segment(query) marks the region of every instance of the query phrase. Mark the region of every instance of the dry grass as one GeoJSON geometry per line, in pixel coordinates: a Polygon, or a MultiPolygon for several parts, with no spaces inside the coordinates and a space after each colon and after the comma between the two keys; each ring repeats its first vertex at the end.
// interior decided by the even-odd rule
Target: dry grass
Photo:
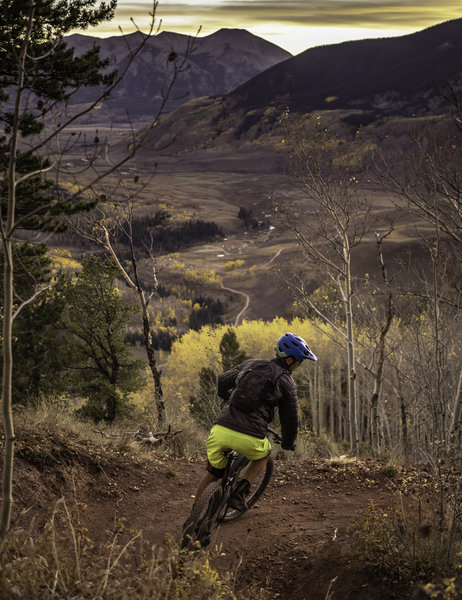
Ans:
{"type": "Polygon", "coordinates": [[[461,524],[458,513],[448,506],[442,522],[438,503],[428,503],[425,507],[419,498],[417,511],[413,504],[400,498],[395,509],[385,509],[377,503],[371,503],[368,509],[358,521],[358,526],[354,533],[354,542],[347,559],[360,563],[370,570],[372,577],[388,583],[390,587],[390,598],[410,598],[413,589],[415,598],[441,600],[458,600],[462,591],[461,567],[462,547],[460,543],[461,524]]]}
{"type": "Polygon", "coordinates": [[[205,433],[201,434],[192,424],[171,424],[171,432],[181,432],[163,439],[159,446],[142,441],[152,428],[149,422],[143,422],[143,413],[139,413],[138,417],[130,421],[121,421],[114,424],[96,424],[76,418],[72,404],[60,400],[52,402],[44,401],[30,407],[16,406],[14,410],[16,440],[16,454],[25,458],[35,464],[53,463],[63,451],[67,454],[84,455],[101,464],[113,458],[129,460],[138,464],[144,464],[152,460],[165,457],[173,459],[180,458],[195,458],[203,455],[205,439],[205,433]]]}
{"type": "MultiPolygon", "coordinates": [[[[0,550],[0,598],[28,600],[74,599],[91,600],[161,599],[165,600],[212,599],[235,600],[228,577],[220,579],[209,563],[210,555],[205,553],[185,554],[173,540],[166,540],[162,546],[154,547],[144,540],[141,532],[126,529],[123,519],[116,523],[112,532],[107,532],[106,541],[97,543],[90,537],[85,525],[86,506],[77,500],[78,493],[59,499],[46,525],[38,527],[34,521],[20,519],[14,522],[4,545],[0,550]]],[[[50,403],[40,403],[33,407],[15,407],[17,455],[41,468],[47,464],[53,468],[64,457],[76,456],[79,461],[83,458],[100,466],[122,460],[128,460],[139,464],[167,456],[171,458],[190,456],[195,452],[203,454],[203,444],[196,432],[188,428],[159,446],[147,446],[133,439],[133,423],[123,423],[110,427],[97,425],[75,419],[71,406],[61,400],[50,403]]],[[[178,473],[173,462],[166,475],[177,478],[178,473]]]]}
{"type": "Polygon", "coordinates": [[[105,543],[97,545],[90,539],[80,520],[81,507],[77,505],[71,506],[62,498],[57,504],[50,520],[39,532],[32,527],[28,530],[15,530],[11,531],[1,552],[0,597],[11,600],[45,600],[71,598],[82,600],[126,600],[130,599],[195,600],[235,600],[228,578],[219,579],[217,573],[210,567],[209,556],[203,553],[190,554],[180,550],[173,541],[168,541],[161,547],[152,546],[143,539],[141,533],[124,531],[122,522],[109,536],[105,543]]]}

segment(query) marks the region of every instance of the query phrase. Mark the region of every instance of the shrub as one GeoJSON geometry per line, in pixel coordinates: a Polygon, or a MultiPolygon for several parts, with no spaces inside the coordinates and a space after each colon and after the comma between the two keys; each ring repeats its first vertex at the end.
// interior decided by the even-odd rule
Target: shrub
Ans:
{"type": "Polygon", "coordinates": [[[453,540],[455,521],[447,528],[433,527],[439,520],[439,515],[432,511],[424,518],[420,501],[417,510],[402,506],[390,510],[372,502],[361,519],[354,535],[354,544],[348,558],[368,568],[375,578],[380,579],[385,585],[389,584],[390,595],[383,598],[405,598],[416,585],[425,597],[443,600],[454,600],[460,597],[460,561],[455,563],[453,553],[453,540]],[[441,581],[441,584],[424,584],[429,581],[441,581]],[[451,595],[458,585],[459,595],[451,595]]]}
{"type": "Polygon", "coordinates": [[[221,408],[222,402],[217,393],[217,375],[214,370],[208,367],[204,367],[200,370],[199,377],[200,387],[198,396],[191,396],[189,401],[190,405],[189,407],[190,413],[196,422],[208,429],[212,427],[221,408]]]}
{"type": "Polygon", "coordinates": [[[242,259],[238,259],[233,261],[228,261],[224,266],[224,270],[228,272],[238,268],[240,268],[245,264],[243,260],[242,259]]]}
{"type": "Polygon", "coordinates": [[[13,530],[8,537],[0,555],[2,566],[0,573],[0,598],[30,600],[49,600],[57,598],[78,598],[82,600],[120,600],[161,598],[165,600],[236,600],[227,577],[221,580],[211,566],[205,553],[184,554],[172,540],[168,540],[161,548],[153,547],[143,539],[140,533],[124,532],[124,522],[118,522],[116,531],[110,534],[106,543],[98,545],[93,542],[80,522],[80,506],[70,506],[62,498],[58,503],[51,519],[40,531],[13,530]]]}
{"type": "Polygon", "coordinates": [[[339,455],[338,445],[334,441],[330,439],[326,432],[322,432],[319,436],[315,435],[310,429],[305,429],[300,432],[297,440],[296,453],[297,458],[307,459],[310,458],[328,458],[339,455]]]}
{"type": "Polygon", "coordinates": [[[430,600],[459,600],[462,596],[462,553],[459,553],[458,558],[458,562],[455,568],[455,576],[444,579],[441,583],[431,583],[427,584],[421,588],[421,592],[427,596],[430,600]]]}

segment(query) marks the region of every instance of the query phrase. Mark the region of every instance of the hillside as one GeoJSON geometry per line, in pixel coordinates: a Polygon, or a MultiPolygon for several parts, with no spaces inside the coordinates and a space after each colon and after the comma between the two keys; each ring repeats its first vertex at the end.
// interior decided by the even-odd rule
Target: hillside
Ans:
{"type": "MultiPolygon", "coordinates": [[[[303,118],[308,108],[319,107],[316,113],[328,127],[349,140],[358,139],[370,149],[381,149],[391,164],[401,165],[401,155],[414,131],[435,131],[435,124],[443,120],[440,111],[449,111],[433,82],[453,81],[461,71],[459,43],[462,20],[456,20],[408,36],[378,40],[366,40],[316,48],[278,63],[226,95],[206,95],[186,102],[163,117],[158,125],[150,131],[141,149],[119,176],[125,185],[137,178],[139,185],[131,187],[136,199],[136,214],[138,218],[151,217],[161,204],[174,214],[216,222],[225,237],[180,250],[178,261],[196,272],[214,271],[223,283],[223,288],[208,289],[207,293],[225,303],[225,323],[234,323],[239,314],[244,319],[268,319],[292,316],[292,297],[281,292],[280,282],[275,280],[275,271],[301,262],[293,237],[276,216],[278,204],[289,200],[304,203],[304,195],[286,175],[288,156],[284,142],[287,126],[281,116],[290,102],[295,104],[289,116],[295,122],[303,118]],[[237,217],[241,208],[251,212],[259,227],[250,229],[237,217]],[[380,104],[370,101],[369,90],[377,100],[387,81],[390,102],[380,104]],[[324,103],[326,92],[348,100],[343,107],[335,108],[336,101],[324,103]],[[346,85],[350,95],[343,96],[340,92],[346,85]],[[426,77],[413,77],[426,69],[426,77]],[[286,87],[289,95],[279,94],[286,87]]],[[[402,212],[399,216],[387,190],[365,183],[357,191],[371,200],[374,212],[383,228],[393,220],[396,232],[387,240],[386,257],[398,258],[414,251],[417,245],[413,226],[402,212]]],[[[205,55],[235,56],[237,44],[230,41],[241,39],[252,57],[263,50],[259,40],[246,32],[223,30],[202,40],[205,55]]],[[[109,134],[113,159],[126,155],[128,123],[116,123],[107,128],[99,124],[76,127],[76,131],[87,133],[88,140],[109,134]]],[[[364,245],[354,267],[357,274],[372,273],[378,268],[375,254],[364,245]]],[[[68,159],[82,181],[78,166],[86,149],[76,145],[68,159]]],[[[132,88],[141,90],[135,96],[143,99],[142,85],[146,70],[133,73],[132,88]],[[136,75],[141,78],[137,89],[136,75]]],[[[164,33],[164,50],[187,40],[182,36],[164,33]]],[[[181,275],[162,270],[162,283],[176,285],[181,275]]],[[[114,53],[120,41],[110,37],[105,52],[114,53]]],[[[140,120],[140,134],[146,122],[140,120]]],[[[97,110],[94,119],[101,118],[97,110]]]]}
{"type": "Polygon", "coordinates": [[[441,87],[450,83],[459,85],[462,71],[462,18],[437,25],[419,32],[399,37],[346,42],[310,49],[268,70],[245,83],[230,94],[229,101],[232,106],[249,110],[275,104],[284,104],[297,111],[308,112],[313,110],[345,108],[370,109],[397,114],[434,113],[440,105],[441,87]]]}
{"type": "MultiPolygon", "coordinates": [[[[365,565],[348,559],[348,553],[354,546],[354,532],[362,515],[373,506],[384,515],[394,513],[405,494],[409,519],[419,503],[425,503],[428,478],[425,473],[418,475],[412,470],[393,471],[380,462],[318,459],[289,461],[282,457],[277,461],[272,483],[261,501],[240,520],[222,527],[217,534],[218,553],[211,547],[212,565],[223,575],[229,571],[238,600],[248,598],[291,600],[322,600],[329,598],[348,600],[371,600],[404,599],[397,585],[391,586],[367,569],[365,565]]],[[[64,496],[72,513],[80,511],[80,525],[97,545],[106,543],[115,526],[119,526],[119,543],[126,543],[138,530],[149,545],[163,546],[167,537],[178,540],[183,522],[190,508],[195,487],[204,470],[204,462],[168,458],[168,452],[154,453],[149,461],[139,461],[132,451],[120,452],[120,458],[111,457],[96,448],[49,439],[46,446],[30,445],[20,437],[15,479],[16,500],[13,530],[30,527],[32,520],[40,528],[49,517],[59,499],[64,496]]],[[[65,516],[58,507],[55,518],[59,524],[65,516]]]]}
{"type": "Polygon", "coordinates": [[[444,93],[449,84],[458,92],[462,70],[462,18],[438,25],[413,34],[395,38],[373,39],[316,47],[279,63],[247,81],[226,95],[198,98],[185,104],[164,118],[159,127],[151,132],[138,158],[142,163],[147,154],[163,157],[174,170],[215,170],[238,171],[255,169],[271,173],[284,167],[280,159],[281,141],[285,134],[285,125],[281,117],[287,111],[299,118],[314,111],[326,117],[342,135],[351,136],[360,128],[372,144],[377,144],[387,137],[399,139],[411,128],[413,121],[430,120],[451,111],[444,93]]]}

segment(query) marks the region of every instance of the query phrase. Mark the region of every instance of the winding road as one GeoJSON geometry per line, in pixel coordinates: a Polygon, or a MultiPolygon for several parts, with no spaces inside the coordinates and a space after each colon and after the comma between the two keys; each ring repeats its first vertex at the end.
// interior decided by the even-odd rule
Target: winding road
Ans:
{"type": "MultiPolygon", "coordinates": [[[[244,296],[245,300],[244,306],[238,314],[234,322],[234,327],[237,327],[243,315],[248,308],[250,303],[250,298],[248,294],[232,288],[224,286],[221,282],[221,288],[226,291],[243,296],[244,296]]],[[[275,255],[267,262],[260,266],[260,269],[269,265],[277,258],[278,258],[282,251],[280,248],[275,255]]]]}
{"type": "Polygon", "coordinates": [[[234,327],[236,327],[239,323],[242,316],[249,306],[250,300],[250,299],[249,295],[243,292],[224,286],[222,282],[221,288],[222,286],[222,289],[245,297],[245,302],[244,306],[238,314],[234,322],[234,327]]]}

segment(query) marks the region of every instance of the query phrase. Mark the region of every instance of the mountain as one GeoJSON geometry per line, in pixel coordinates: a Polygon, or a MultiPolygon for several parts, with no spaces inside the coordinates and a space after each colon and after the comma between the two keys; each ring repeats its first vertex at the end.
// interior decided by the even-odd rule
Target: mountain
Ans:
{"type": "Polygon", "coordinates": [[[240,86],[231,93],[229,99],[235,107],[244,107],[248,110],[274,104],[285,103],[295,110],[305,112],[319,109],[356,108],[399,111],[403,107],[416,108],[422,111],[433,111],[440,95],[441,87],[449,83],[459,84],[462,76],[462,18],[434,26],[419,32],[399,37],[355,41],[313,48],[269,69],[240,86]]]}
{"type": "Polygon", "coordinates": [[[462,90],[462,18],[435,26],[416,33],[395,38],[371,39],[317,47],[290,58],[266,70],[222,97],[199,98],[185,104],[163,119],[159,127],[151,134],[146,150],[158,152],[164,148],[183,164],[187,161],[196,168],[205,168],[209,160],[216,162],[221,154],[221,169],[226,156],[234,155],[232,160],[227,160],[227,169],[249,170],[259,162],[269,173],[278,163],[277,150],[285,134],[281,116],[289,108],[291,115],[302,115],[315,111],[329,114],[329,119],[334,120],[339,131],[347,134],[369,125],[368,134],[373,144],[377,137],[390,135],[405,136],[413,119],[449,113],[449,106],[443,95],[444,86],[451,84],[456,92],[462,90]],[[384,121],[389,116],[394,132],[381,132],[377,124],[387,127],[384,121]]]}
{"type": "MultiPolygon", "coordinates": [[[[180,61],[191,44],[193,49],[186,71],[181,74],[175,85],[173,94],[166,110],[171,110],[190,99],[200,97],[226,94],[257,74],[292,56],[291,54],[275,45],[244,30],[236,29],[221,29],[213,34],[193,40],[189,36],[168,32],[163,32],[148,39],[144,47],[128,67],[126,75],[114,91],[104,110],[106,115],[126,118],[126,111],[132,116],[147,117],[154,114],[161,98],[161,89],[165,88],[167,60],[172,51],[179,55],[176,61],[180,61]]],[[[111,59],[111,68],[125,69],[130,61],[130,54],[141,42],[143,34],[135,33],[129,35],[101,38],[74,34],[65,38],[67,45],[72,47],[78,55],[97,45],[101,47],[101,56],[111,59]]],[[[88,89],[80,91],[72,102],[87,102],[95,98],[95,90],[88,89]]]]}

